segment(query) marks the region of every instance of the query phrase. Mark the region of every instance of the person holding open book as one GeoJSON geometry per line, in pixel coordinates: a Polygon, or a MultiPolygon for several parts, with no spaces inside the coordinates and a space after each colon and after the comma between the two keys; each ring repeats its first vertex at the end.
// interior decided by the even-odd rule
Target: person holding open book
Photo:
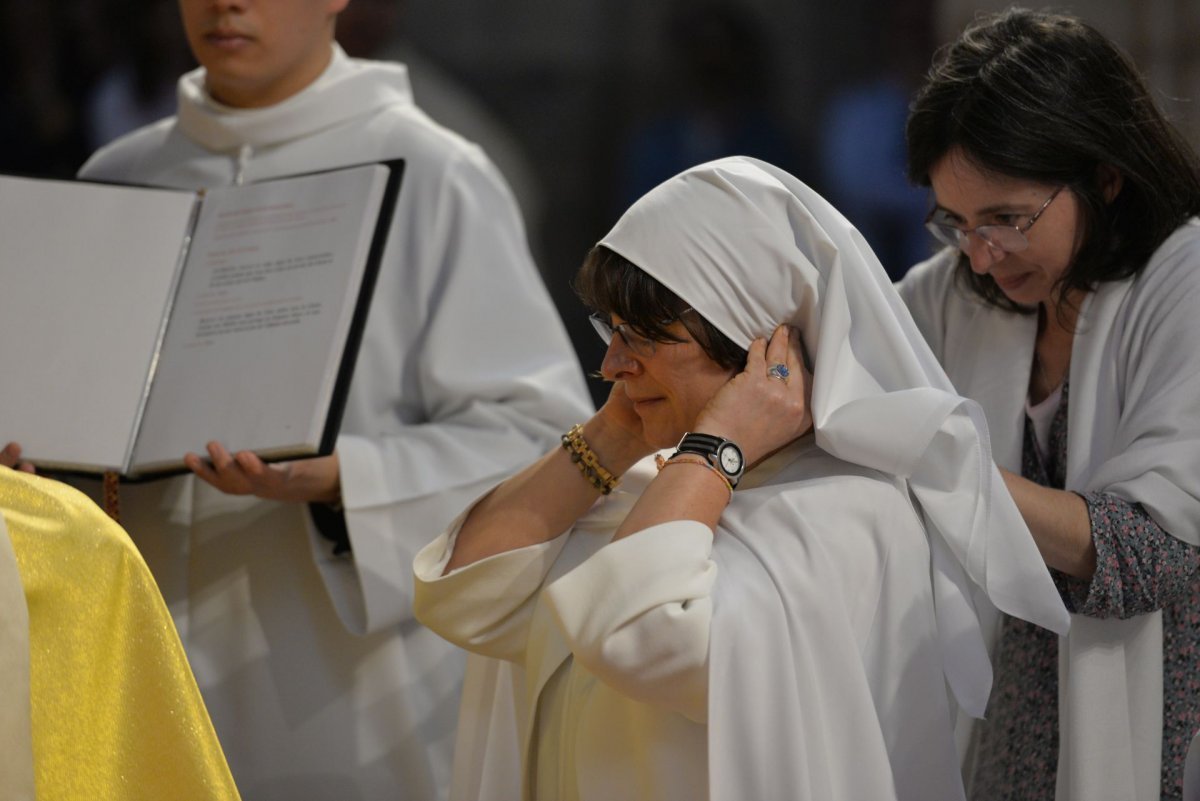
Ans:
{"type": "MultiPolygon", "coordinates": [[[[463,656],[411,617],[411,558],[473,498],[555,442],[563,428],[591,412],[578,362],[527,250],[518,209],[501,176],[478,148],[433,123],[415,106],[403,65],[350,60],[333,41],[335,19],[348,0],[180,0],[184,28],[201,68],[180,78],[178,115],[134,132],[97,152],[79,172],[86,179],[193,189],[245,183],[367,162],[404,159],[403,180],[334,455],[270,466],[249,452],[231,453],[218,441],[186,460],[195,475],[122,488],[122,520],[153,570],[167,600],[243,796],[257,799],[433,799],[445,795],[463,656]]],[[[17,449],[7,450],[5,463],[19,460],[17,449]]],[[[256,398],[239,399],[251,415],[256,398]]]]}

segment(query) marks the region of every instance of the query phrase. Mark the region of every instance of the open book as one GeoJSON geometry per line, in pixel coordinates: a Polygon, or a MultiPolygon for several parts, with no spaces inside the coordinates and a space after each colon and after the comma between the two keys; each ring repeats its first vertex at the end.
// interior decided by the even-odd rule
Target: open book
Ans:
{"type": "Polygon", "coordinates": [[[207,441],[218,440],[233,451],[250,449],[269,460],[328,454],[333,446],[404,166],[401,162],[363,166],[200,192],[0,176],[0,441],[19,441],[25,457],[39,467],[143,477],[180,472],[185,452],[203,453],[207,441]]]}

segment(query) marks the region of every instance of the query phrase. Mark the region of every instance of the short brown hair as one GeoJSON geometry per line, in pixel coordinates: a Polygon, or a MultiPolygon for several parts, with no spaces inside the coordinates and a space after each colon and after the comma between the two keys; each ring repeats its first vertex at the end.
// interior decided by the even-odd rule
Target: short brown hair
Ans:
{"type": "Polygon", "coordinates": [[[574,284],[575,291],[587,307],[603,314],[618,315],[639,335],[658,342],[682,342],[667,327],[677,320],[682,323],[708,356],[722,368],[741,370],[745,366],[747,353],[700,315],[684,313],[691,307],[673,292],[627,259],[604,246],[598,244],[589,251],[576,277],[574,284]]]}

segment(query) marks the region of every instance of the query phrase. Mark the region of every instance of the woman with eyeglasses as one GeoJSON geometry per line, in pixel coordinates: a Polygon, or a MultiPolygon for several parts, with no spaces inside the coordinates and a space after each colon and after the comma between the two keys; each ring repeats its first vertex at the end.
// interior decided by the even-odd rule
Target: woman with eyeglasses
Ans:
{"type": "Polygon", "coordinates": [[[1076,18],[1017,9],[978,20],[939,53],[910,110],[907,128],[910,179],[931,188],[934,204],[927,226],[948,248],[904,277],[899,291],[957,389],[986,410],[995,459],[1073,617],[1066,639],[1020,620],[1003,619],[994,636],[996,687],[985,723],[976,725],[967,773],[974,799],[1179,799],[1187,750],[1200,727],[1200,220],[1200,167],[1195,153],[1162,114],[1133,64],[1113,43],[1076,18]]]}
{"type": "Polygon", "coordinates": [[[953,736],[954,708],[981,715],[992,678],[974,599],[986,595],[1010,614],[1065,632],[1066,612],[989,458],[979,408],[954,393],[871,251],[841,215],[793,176],[754,159],[731,158],[695,167],[657,187],[632,206],[588,257],[575,283],[608,346],[600,371],[614,386],[601,411],[563,436],[562,446],[486,495],[415,559],[417,619],[473,653],[514,666],[475,666],[464,690],[453,799],[776,799],[828,801],[963,799],[953,736]],[[496,700],[508,670],[515,671],[516,692],[496,700]]]}

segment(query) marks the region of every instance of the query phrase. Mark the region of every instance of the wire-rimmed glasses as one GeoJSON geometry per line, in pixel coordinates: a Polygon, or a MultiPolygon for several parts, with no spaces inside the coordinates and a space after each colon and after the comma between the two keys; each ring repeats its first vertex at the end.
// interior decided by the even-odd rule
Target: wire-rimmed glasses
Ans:
{"type": "Polygon", "coordinates": [[[970,229],[964,229],[938,217],[940,209],[935,209],[926,222],[926,228],[942,243],[966,252],[968,247],[969,235],[973,233],[989,246],[1007,253],[1019,252],[1028,248],[1029,244],[1026,234],[1043,214],[1064,187],[1060,186],[1052,192],[1036,213],[1035,212],[1023,226],[990,224],[981,225],[970,229]]]}
{"type": "MultiPolygon", "coordinates": [[[[653,355],[656,347],[656,340],[649,338],[638,333],[627,323],[622,323],[614,326],[608,316],[596,312],[589,315],[591,324],[606,346],[610,344],[615,333],[635,355],[646,357],[653,355]]],[[[679,319],[685,314],[693,310],[689,308],[682,311],[674,318],[662,321],[662,325],[668,325],[679,319]]]]}

